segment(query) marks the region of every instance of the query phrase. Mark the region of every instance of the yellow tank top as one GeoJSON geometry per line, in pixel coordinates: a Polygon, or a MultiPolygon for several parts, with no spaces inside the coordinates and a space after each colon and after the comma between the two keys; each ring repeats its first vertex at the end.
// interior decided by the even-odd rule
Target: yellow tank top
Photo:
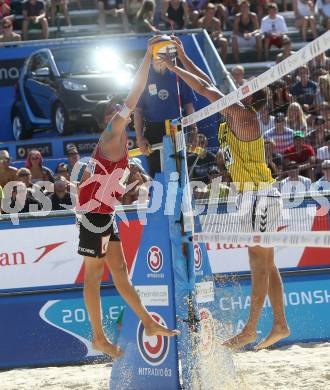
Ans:
{"type": "Polygon", "coordinates": [[[218,136],[220,147],[222,151],[226,168],[230,174],[233,181],[236,185],[239,192],[250,190],[256,191],[256,190],[266,188],[275,181],[272,176],[270,170],[267,166],[265,158],[264,139],[260,137],[252,141],[243,141],[237,138],[233,131],[229,128],[228,124],[225,122],[220,124],[219,129],[218,136]]]}

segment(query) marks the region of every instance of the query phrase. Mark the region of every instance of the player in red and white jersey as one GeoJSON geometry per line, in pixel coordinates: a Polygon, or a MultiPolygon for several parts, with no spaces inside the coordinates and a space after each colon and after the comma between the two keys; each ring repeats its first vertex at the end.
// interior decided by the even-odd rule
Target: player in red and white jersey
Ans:
{"type": "Polygon", "coordinates": [[[145,88],[152,55],[152,45],[159,40],[155,37],[149,41],[147,52],[137,73],[130,93],[121,107],[114,101],[99,103],[96,108],[96,119],[103,130],[98,144],[85,170],[79,186],[79,199],[77,210],[81,215],[78,253],[84,256],[85,269],[84,296],[92,327],[93,335],[93,348],[110,355],[114,358],[120,357],[123,353],[119,347],[110,343],[103,330],[100,306],[100,287],[105,263],[109,268],[116,287],[120,294],[140,318],[145,328],[145,334],[151,336],[156,335],[173,336],[177,335],[179,331],[167,329],[154,320],[145,308],[130,281],[122,248],[114,223],[114,210],[125,191],[125,182],[129,175],[126,127],[130,120],[130,114],[134,109],[142,92],[145,88]]]}

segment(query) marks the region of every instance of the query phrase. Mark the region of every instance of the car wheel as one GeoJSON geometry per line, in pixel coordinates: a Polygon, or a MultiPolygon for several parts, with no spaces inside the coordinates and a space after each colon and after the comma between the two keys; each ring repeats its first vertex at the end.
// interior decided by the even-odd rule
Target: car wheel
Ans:
{"type": "Polygon", "coordinates": [[[12,119],[12,133],[16,141],[24,139],[31,138],[32,134],[32,130],[31,128],[20,111],[17,110],[13,112],[12,119]]]}
{"type": "Polygon", "coordinates": [[[54,111],[53,122],[55,130],[61,135],[63,135],[68,133],[73,130],[72,129],[72,124],[69,122],[67,113],[65,109],[62,104],[58,103],[55,107],[54,111]]]}

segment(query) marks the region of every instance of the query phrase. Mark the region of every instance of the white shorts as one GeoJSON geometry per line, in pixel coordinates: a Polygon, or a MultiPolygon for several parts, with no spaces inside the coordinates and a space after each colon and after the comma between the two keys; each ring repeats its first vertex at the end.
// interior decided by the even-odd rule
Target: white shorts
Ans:
{"type": "Polygon", "coordinates": [[[253,36],[249,39],[245,39],[241,36],[237,35],[237,42],[239,47],[256,47],[256,36],[253,36]]]}
{"type": "Polygon", "coordinates": [[[237,200],[237,209],[238,219],[240,224],[239,231],[243,233],[266,232],[276,232],[282,221],[282,216],[283,204],[281,196],[279,192],[275,187],[266,193],[261,194],[256,192],[249,191],[239,194],[237,200]]]}

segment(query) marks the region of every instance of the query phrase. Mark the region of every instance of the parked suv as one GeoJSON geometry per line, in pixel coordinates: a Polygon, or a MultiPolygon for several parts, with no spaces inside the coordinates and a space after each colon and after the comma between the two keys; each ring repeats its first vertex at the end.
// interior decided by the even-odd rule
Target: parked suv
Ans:
{"type": "Polygon", "coordinates": [[[132,80],[132,68],[122,63],[116,55],[104,47],[71,47],[69,48],[42,49],[33,53],[25,62],[16,87],[16,97],[11,111],[12,129],[13,135],[16,140],[30,138],[34,130],[55,129],[61,136],[71,132],[76,128],[90,130],[95,125],[92,114],[97,101],[108,99],[114,95],[119,96],[126,96],[132,80]]]}

